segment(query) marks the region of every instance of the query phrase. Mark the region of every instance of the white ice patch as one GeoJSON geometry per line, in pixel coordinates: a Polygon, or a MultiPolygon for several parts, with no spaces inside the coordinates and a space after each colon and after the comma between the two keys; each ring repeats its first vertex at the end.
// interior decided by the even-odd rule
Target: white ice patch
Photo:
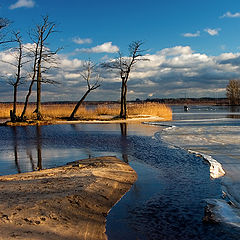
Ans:
{"type": "Polygon", "coordinates": [[[165,127],[167,128],[163,129],[163,131],[168,131],[172,130],[177,126],[172,125],[174,126],[165,127]]]}
{"type": "Polygon", "coordinates": [[[225,175],[225,171],[223,169],[221,164],[216,160],[211,157],[211,156],[194,151],[190,150],[188,150],[189,152],[200,156],[204,158],[210,165],[210,174],[211,178],[215,178],[213,179],[219,178],[225,175]]]}
{"type": "Polygon", "coordinates": [[[233,204],[232,206],[231,203],[229,203],[223,200],[215,199],[210,199],[206,202],[211,205],[212,205],[211,209],[214,215],[215,220],[219,222],[224,222],[233,225],[237,227],[240,227],[240,214],[239,209],[235,208],[233,204]]]}
{"type": "Polygon", "coordinates": [[[146,124],[156,126],[161,126],[166,128],[162,129],[165,131],[174,129],[176,126],[172,125],[169,125],[163,124],[159,122],[143,122],[143,124],[146,124]]]}

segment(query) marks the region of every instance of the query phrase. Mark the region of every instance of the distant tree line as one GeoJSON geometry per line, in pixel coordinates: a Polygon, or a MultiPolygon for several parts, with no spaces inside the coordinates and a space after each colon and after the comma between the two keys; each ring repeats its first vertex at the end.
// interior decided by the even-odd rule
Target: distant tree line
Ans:
{"type": "Polygon", "coordinates": [[[240,80],[238,79],[233,79],[231,80],[230,80],[226,88],[226,95],[229,101],[229,104],[233,106],[238,105],[240,105],[240,80]]]}

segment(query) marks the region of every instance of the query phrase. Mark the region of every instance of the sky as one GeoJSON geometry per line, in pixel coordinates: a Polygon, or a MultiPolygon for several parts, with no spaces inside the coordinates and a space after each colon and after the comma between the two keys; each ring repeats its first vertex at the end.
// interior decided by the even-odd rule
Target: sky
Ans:
{"type": "MultiPolygon", "coordinates": [[[[0,0],[0,17],[8,18],[11,22],[10,26],[6,29],[10,35],[12,31],[19,31],[23,37],[23,41],[26,46],[33,44],[27,33],[41,21],[42,16],[48,15],[50,20],[56,23],[56,32],[49,38],[48,46],[52,51],[61,46],[62,50],[58,54],[58,68],[47,72],[47,76],[61,83],[56,85],[43,84],[42,101],[74,101],[79,99],[86,90],[86,84],[81,76],[84,62],[89,59],[98,64],[117,58],[119,50],[123,56],[128,56],[128,45],[133,41],[140,40],[144,42],[143,47],[145,56],[149,61],[139,62],[132,71],[128,83],[128,100],[152,98],[205,97],[225,97],[226,85],[230,79],[240,78],[240,1],[236,0],[120,0],[50,0],[0,0]]],[[[121,84],[120,76],[117,71],[99,70],[102,83],[100,88],[90,94],[87,100],[119,100],[121,84]]],[[[6,59],[14,62],[13,50],[0,45],[0,101],[12,101],[12,86],[7,83],[15,77],[16,69],[10,64],[5,63],[6,59]]],[[[29,82],[27,80],[22,86],[20,84],[18,98],[20,102],[24,99],[29,82]]],[[[27,75],[30,67],[22,72],[27,75]]],[[[35,92],[30,100],[35,101],[35,92]]]]}

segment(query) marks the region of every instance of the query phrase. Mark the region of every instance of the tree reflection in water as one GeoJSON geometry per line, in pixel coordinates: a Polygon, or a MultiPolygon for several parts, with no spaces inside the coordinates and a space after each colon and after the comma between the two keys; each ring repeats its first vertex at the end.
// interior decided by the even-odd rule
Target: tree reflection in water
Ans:
{"type": "MultiPolygon", "coordinates": [[[[43,162],[44,156],[49,158],[49,151],[43,153],[44,141],[48,141],[50,139],[56,140],[55,145],[59,138],[55,136],[55,129],[59,128],[52,126],[53,132],[49,131],[48,133],[49,135],[47,139],[43,138],[43,135],[46,127],[37,125],[35,126],[28,126],[18,127],[14,126],[9,129],[11,133],[11,141],[13,157],[12,161],[14,162],[15,168],[15,172],[19,173],[29,171],[34,171],[43,169],[45,167],[50,167],[43,162]]],[[[71,128],[69,138],[60,138],[57,146],[62,146],[65,150],[69,144],[74,146],[74,151],[76,147],[80,155],[82,155],[86,158],[91,158],[95,156],[94,146],[92,146],[92,142],[87,138],[85,142],[85,136],[92,136],[88,134],[88,129],[85,128],[85,125],[78,124],[74,125],[69,125],[66,129],[71,128]]],[[[119,143],[118,150],[121,155],[122,160],[127,163],[129,163],[128,148],[128,126],[125,122],[120,124],[120,130],[118,124],[110,128],[110,135],[112,129],[116,130],[115,127],[119,128],[118,129],[117,134],[119,139],[119,143]]],[[[47,151],[49,147],[52,148],[51,143],[47,142],[47,151]]],[[[50,153],[50,157],[54,154],[50,153]]],[[[105,131],[108,131],[107,127],[105,131]]]]}
{"type": "Polygon", "coordinates": [[[130,162],[128,161],[127,148],[127,123],[120,123],[121,135],[121,143],[122,153],[122,157],[124,162],[126,163],[130,162]]]}
{"type": "Polygon", "coordinates": [[[15,165],[18,173],[21,173],[21,171],[18,161],[18,143],[17,132],[17,128],[18,127],[14,126],[10,129],[12,129],[13,136],[13,140],[14,154],[15,165]]]}
{"type": "Polygon", "coordinates": [[[41,170],[42,168],[42,143],[41,128],[39,125],[36,125],[36,129],[37,143],[37,160],[38,158],[37,166],[37,170],[41,170]]]}
{"type": "MultiPolygon", "coordinates": [[[[27,137],[26,138],[27,142],[25,143],[26,149],[26,156],[29,158],[32,170],[33,171],[42,169],[42,143],[41,130],[41,126],[37,125],[36,126],[36,140],[37,160],[37,168],[35,168],[35,166],[32,151],[31,144],[27,139],[29,138],[27,137]]],[[[18,127],[14,126],[12,126],[11,128],[12,130],[13,138],[13,142],[14,162],[18,173],[21,173],[21,170],[19,162],[19,154],[20,138],[18,138],[18,127]]],[[[23,127],[25,134],[27,136],[29,135],[27,127],[23,127]]]]}
{"type": "Polygon", "coordinates": [[[30,141],[28,139],[29,134],[30,136],[28,129],[29,131],[28,127],[24,126],[23,125],[24,133],[25,137],[26,135],[26,144],[25,142],[26,150],[26,156],[29,158],[31,166],[32,171],[35,171],[35,167],[33,157],[31,145],[30,141]]]}

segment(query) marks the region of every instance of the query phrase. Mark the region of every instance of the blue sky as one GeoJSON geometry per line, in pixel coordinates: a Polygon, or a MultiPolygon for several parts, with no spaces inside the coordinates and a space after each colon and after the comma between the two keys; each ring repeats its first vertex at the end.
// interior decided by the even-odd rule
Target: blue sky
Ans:
{"type": "MultiPolygon", "coordinates": [[[[61,64],[65,69],[54,73],[62,83],[61,92],[59,87],[45,86],[46,92],[43,100],[76,100],[84,91],[84,84],[79,76],[82,61],[90,58],[97,62],[116,57],[118,49],[127,55],[128,45],[132,40],[143,40],[146,53],[150,59],[149,63],[141,64],[134,71],[129,81],[129,99],[153,97],[183,97],[187,93],[190,97],[219,96],[224,96],[227,82],[231,79],[240,77],[240,70],[238,66],[240,62],[240,1],[234,0],[138,0],[124,0],[120,1],[110,0],[91,0],[85,1],[76,0],[0,0],[0,15],[12,21],[11,28],[21,31],[25,43],[31,43],[26,31],[40,21],[42,15],[48,14],[51,20],[56,22],[59,32],[52,36],[49,47],[53,49],[60,47],[65,47],[59,54],[61,64]],[[79,94],[68,94],[74,89],[79,87],[79,94]]],[[[115,100],[121,85],[117,74],[105,73],[103,77],[103,86],[87,100],[115,100]]],[[[3,78],[0,85],[3,92],[1,101],[10,100],[8,92],[11,91],[11,87],[4,84],[3,78]]],[[[19,96],[20,101],[24,93],[26,86],[22,86],[19,96]]],[[[6,57],[6,49],[0,48],[1,54],[6,57]]],[[[0,68],[6,69],[6,65],[0,64],[0,68]]],[[[10,72],[15,70],[8,68],[10,72]]]]}

